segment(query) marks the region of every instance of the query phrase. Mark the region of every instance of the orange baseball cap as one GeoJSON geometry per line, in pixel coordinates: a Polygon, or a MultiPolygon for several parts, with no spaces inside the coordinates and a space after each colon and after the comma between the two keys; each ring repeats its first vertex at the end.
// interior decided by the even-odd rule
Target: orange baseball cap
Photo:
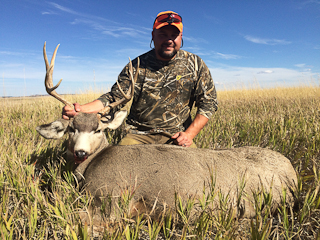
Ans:
{"type": "Polygon", "coordinates": [[[165,11],[159,13],[156,18],[153,25],[153,29],[159,29],[163,27],[168,25],[172,25],[178,28],[181,33],[183,30],[182,17],[178,14],[172,11],[165,11]]]}

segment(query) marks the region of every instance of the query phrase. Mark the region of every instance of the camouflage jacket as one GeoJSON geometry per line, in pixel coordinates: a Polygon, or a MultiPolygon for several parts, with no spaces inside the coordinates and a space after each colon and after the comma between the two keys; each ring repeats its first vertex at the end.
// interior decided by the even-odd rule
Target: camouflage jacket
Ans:
{"type": "MultiPolygon", "coordinates": [[[[201,58],[193,54],[183,50],[179,50],[175,58],[167,62],[157,60],[154,49],[140,56],[140,63],[138,79],[135,85],[134,97],[127,120],[127,125],[131,132],[141,133],[158,132],[167,132],[173,134],[180,131],[184,131],[191,124],[192,120],[190,114],[191,109],[194,104],[197,109],[197,113],[209,118],[217,109],[217,99],[215,87],[209,70],[201,58]]],[[[114,84],[111,91],[98,98],[104,105],[122,98],[122,96],[119,90],[117,84],[114,84]]],[[[128,68],[127,64],[118,77],[118,81],[125,93],[128,90],[131,83],[129,79],[128,68]]],[[[134,72],[136,71],[137,59],[133,59],[134,72]]]]}

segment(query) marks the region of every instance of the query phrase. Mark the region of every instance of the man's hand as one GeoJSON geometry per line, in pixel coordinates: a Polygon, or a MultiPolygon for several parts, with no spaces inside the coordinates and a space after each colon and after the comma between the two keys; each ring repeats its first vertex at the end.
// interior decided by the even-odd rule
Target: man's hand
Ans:
{"type": "Polygon", "coordinates": [[[78,103],[74,103],[74,109],[68,106],[64,106],[62,112],[62,117],[67,120],[73,117],[79,113],[77,112],[92,113],[98,113],[101,109],[105,108],[104,107],[103,103],[99,100],[93,100],[95,101],[85,104],[81,105],[78,103]]]}
{"type": "Polygon", "coordinates": [[[194,137],[197,135],[206,124],[208,122],[208,118],[205,117],[205,116],[198,114],[197,113],[195,118],[189,127],[187,128],[185,132],[178,132],[171,137],[173,140],[174,138],[174,143],[180,146],[189,147],[192,145],[194,137]]]}
{"type": "Polygon", "coordinates": [[[76,113],[81,111],[80,106],[80,105],[81,104],[77,103],[72,104],[74,105],[74,109],[67,105],[63,107],[62,112],[62,118],[67,120],[73,117],[79,113],[76,113]]]}
{"type": "Polygon", "coordinates": [[[175,139],[174,142],[177,145],[185,147],[189,147],[191,146],[193,142],[193,138],[190,136],[185,132],[178,132],[172,136],[172,137],[170,138],[175,139]]]}

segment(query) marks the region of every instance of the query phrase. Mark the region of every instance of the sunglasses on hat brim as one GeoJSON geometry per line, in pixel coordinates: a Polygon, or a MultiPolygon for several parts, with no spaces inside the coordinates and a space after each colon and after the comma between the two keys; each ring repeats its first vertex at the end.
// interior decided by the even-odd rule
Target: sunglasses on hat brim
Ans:
{"type": "Polygon", "coordinates": [[[182,22],[182,17],[180,15],[173,13],[165,13],[167,14],[163,14],[159,16],[155,19],[155,24],[156,22],[161,23],[165,23],[163,22],[172,23],[178,23],[182,22]]]}

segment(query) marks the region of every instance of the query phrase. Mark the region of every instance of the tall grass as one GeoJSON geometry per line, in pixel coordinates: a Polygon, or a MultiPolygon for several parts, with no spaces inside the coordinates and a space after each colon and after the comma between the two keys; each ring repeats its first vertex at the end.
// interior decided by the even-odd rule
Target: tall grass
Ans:
{"type": "MultiPolygon", "coordinates": [[[[167,239],[207,239],[315,239],[320,237],[320,197],[319,193],[320,181],[319,163],[320,159],[320,87],[299,87],[297,88],[286,88],[239,90],[218,92],[219,110],[195,139],[197,146],[203,148],[229,148],[243,146],[259,146],[272,149],[280,152],[290,159],[297,171],[299,180],[296,196],[298,200],[296,207],[287,209],[284,204],[274,216],[268,208],[271,196],[264,192],[255,196],[256,215],[255,219],[237,219],[228,208],[228,196],[203,196],[198,204],[191,199],[184,204],[176,195],[176,211],[161,215],[158,221],[152,221],[148,216],[131,219],[124,210],[122,219],[109,225],[100,237],[106,239],[135,239],[147,237],[153,240],[160,236],[167,239]],[[213,197],[218,197],[221,210],[217,213],[207,211],[213,197]],[[196,219],[191,219],[190,211],[200,209],[196,219]]],[[[39,97],[35,98],[7,99],[0,100],[0,231],[0,239],[91,239],[90,226],[82,225],[78,214],[87,210],[93,199],[88,193],[78,191],[73,186],[73,176],[64,160],[66,145],[65,140],[49,141],[41,138],[35,130],[36,126],[53,121],[60,117],[62,105],[50,97],[39,97]]],[[[100,93],[85,93],[83,94],[66,96],[70,101],[84,103],[99,97],[100,93]]],[[[109,132],[110,142],[118,142],[119,132],[109,132]],[[116,135],[116,140],[110,140],[116,135]]],[[[120,206],[126,206],[126,195],[120,206]]],[[[212,183],[214,189],[214,179],[212,183]]]]}

